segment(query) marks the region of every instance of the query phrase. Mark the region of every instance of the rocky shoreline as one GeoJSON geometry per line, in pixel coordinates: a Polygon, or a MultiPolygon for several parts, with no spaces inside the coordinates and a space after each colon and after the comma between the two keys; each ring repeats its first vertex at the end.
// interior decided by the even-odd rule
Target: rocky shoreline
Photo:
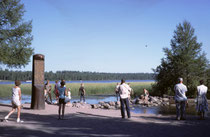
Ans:
{"type": "MultiPolygon", "coordinates": [[[[150,96],[148,100],[149,101],[146,101],[142,99],[138,98],[130,100],[130,105],[140,106],[149,107],[154,107],[165,106],[169,106],[171,101],[172,103],[173,101],[173,97],[164,97],[150,96]]],[[[77,101],[79,102],[75,102],[65,105],[68,107],[84,108],[95,109],[120,109],[120,101],[111,101],[107,102],[101,101],[97,104],[90,104],[81,102],[77,101]]]]}

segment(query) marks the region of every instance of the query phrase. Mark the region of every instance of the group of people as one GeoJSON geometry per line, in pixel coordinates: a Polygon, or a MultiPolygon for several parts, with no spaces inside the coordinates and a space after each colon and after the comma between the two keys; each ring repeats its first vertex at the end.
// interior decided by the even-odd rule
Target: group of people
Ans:
{"type": "MultiPolygon", "coordinates": [[[[185,109],[187,101],[186,92],[187,92],[187,88],[183,83],[183,78],[179,78],[178,80],[178,84],[176,84],[174,88],[175,94],[176,112],[176,119],[179,120],[186,120],[185,109]]],[[[120,100],[121,108],[121,114],[122,118],[125,118],[125,107],[127,112],[127,117],[129,118],[131,117],[129,103],[129,98],[133,91],[129,84],[126,84],[124,79],[121,79],[121,84],[117,84],[115,91],[117,96],[117,101],[118,99],[120,100]]],[[[55,83],[55,87],[54,92],[58,101],[59,106],[58,111],[58,119],[63,119],[64,117],[65,107],[66,103],[65,98],[71,96],[71,93],[67,93],[70,92],[70,88],[66,91],[65,81],[61,79],[61,82],[56,81],[55,83]],[[61,114],[61,109],[62,111],[62,117],[61,114]]],[[[195,101],[196,103],[196,109],[199,113],[200,117],[200,119],[204,119],[205,113],[208,109],[208,104],[207,100],[206,95],[208,89],[204,84],[204,80],[200,80],[200,86],[197,87],[197,97],[195,101]]],[[[16,108],[17,110],[17,122],[24,122],[20,120],[21,102],[21,91],[20,87],[21,83],[20,81],[16,80],[15,85],[12,89],[12,110],[6,115],[4,119],[7,121],[11,114],[15,112],[16,108]]],[[[45,85],[45,92],[46,98],[50,97],[50,101],[52,102],[51,91],[51,86],[48,79],[48,81],[45,85]]],[[[82,83],[80,88],[79,89],[80,101],[84,101],[85,103],[85,91],[84,84],[82,83]]],[[[149,93],[145,88],[144,90],[143,99],[147,99],[149,95],[149,93]]]]}
{"type": "MultiPolygon", "coordinates": [[[[52,97],[51,93],[52,87],[48,79],[47,82],[46,82],[44,91],[45,101],[49,103],[51,104],[53,103],[52,101],[52,97]],[[50,101],[50,103],[48,100],[49,97],[50,101]]],[[[61,82],[65,82],[65,80],[61,80],[60,84],[59,81],[56,80],[55,83],[54,87],[54,91],[53,92],[56,98],[55,104],[58,104],[59,102],[59,90],[58,90],[61,85],[61,82]]],[[[85,91],[84,84],[82,83],[79,89],[78,95],[80,96],[80,102],[82,102],[82,100],[85,104],[85,91]]],[[[72,89],[68,88],[67,93],[66,97],[65,95],[66,102],[70,103],[71,97],[71,90],[72,89]]],[[[66,87],[65,84],[64,87],[66,87]]]]}
{"type": "MultiPolygon", "coordinates": [[[[179,78],[178,80],[178,84],[175,85],[174,89],[175,93],[175,97],[174,97],[176,105],[176,119],[179,120],[185,120],[186,118],[185,110],[187,102],[186,92],[188,91],[186,86],[183,83],[183,78],[179,78]]],[[[200,116],[200,119],[204,119],[205,113],[207,110],[208,112],[208,104],[206,94],[208,89],[204,84],[204,80],[200,80],[200,86],[197,86],[197,96],[195,100],[196,104],[196,109],[200,116]]]]}
{"type": "MultiPolygon", "coordinates": [[[[65,80],[61,80],[61,82],[55,81],[54,92],[54,93],[56,97],[56,104],[60,105],[59,106],[58,112],[59,116],[58,119],[61,120],[59,119],[64,119],[65,106],[69,104],[70,104],[71,95],[71,91],[70,88],[66,89],[65,80]],[[62,112],[62,117],[61,114],[61,110],[62,112]]],[[[45,85],[45,100],[47,101],[49,96],[51,102],[52,104],[51,90],[51,86],[49,82],[49,80],[47,80],[47,83],[45,85]]],[[[78,95],[80,96],[80,102],[82,102],[82,100],[85,104],[85,91],[84,84],[82,83],[79,89],[78,95]]]]}

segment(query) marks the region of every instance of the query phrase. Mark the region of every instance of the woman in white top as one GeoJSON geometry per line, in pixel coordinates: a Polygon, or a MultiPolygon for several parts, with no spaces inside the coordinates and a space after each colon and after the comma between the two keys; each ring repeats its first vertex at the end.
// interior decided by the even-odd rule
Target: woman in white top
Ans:
{"type": "Polygon", "coordinates": [[[7,120],[12,113],[15,112],[15,111],[17,107],[17,122],[22,122],[24,121],[20,121],[20,116],[21,102],[21,90],[19,86],[21,85],[21,82],[17,80],[15,81],[15,85],[12,89],[12,102],[11,100],[12,105],[12,109],[9,113],[5,118],[6,122],[7,120]]]}
{"type": "Polygon", "coordinates": [[[200,119],[204,119],[205,112],[208,111],[208,104],[207,100],[206,95],[208,89],[204,84],[204,80],[201,80],[200,82],[200,86],[197,86],[197,92],[196,105],[196,109],[198,112],[200,116],[200,119]]]}

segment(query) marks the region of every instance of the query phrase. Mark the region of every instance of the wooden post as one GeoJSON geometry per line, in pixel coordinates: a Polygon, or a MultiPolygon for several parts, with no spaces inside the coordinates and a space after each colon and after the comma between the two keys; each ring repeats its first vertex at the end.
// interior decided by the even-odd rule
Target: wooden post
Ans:
{"type": "Polygon", "coordinates": [[[37,54],[33,56],[33,62],[32,79],[32,90],[31,105],[31,109],[45,109],[45,105],[44,92],[44,55],[40,54],[37,54]]]}

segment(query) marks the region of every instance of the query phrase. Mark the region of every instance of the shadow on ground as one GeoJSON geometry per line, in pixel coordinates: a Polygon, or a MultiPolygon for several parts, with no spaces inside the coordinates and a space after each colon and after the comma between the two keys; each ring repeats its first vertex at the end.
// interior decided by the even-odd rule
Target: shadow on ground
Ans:
{"type": "MultiPolygon", "coordinates": [[[[12,115],[11,119],[14,121],[4,122],[0,122],[0,136],[7,137],[17,136],[19,137],[23,136],[25,137],[29,136],[34,137],[38,136],[41,137],[45,137],[80,136],[88,136],[121,137],[133,136],[140,137],[163,137],[161,136],[170,137],[198,137],[200,136],[205,137],[210,136],[210,120],[206,119],[205,121],[199,121],[196,119],[191,118],[190,120],[182,121],[176,121],[169,117],[147,116],[134,117],[133,119],[126,119],[116,118],[94,114],[85,113],[79,112],[81,113],[67,114],[65,116],[65,120],[57,120],[57,114],[53,115],[42,115],[27,113],[22,113],[21,116],[24,117],[25,122],[21,124],[15,123],[16,115],[12,115]]],[[[1,118],[9,112],[1,111],[0,116],[1,118]]]]}

